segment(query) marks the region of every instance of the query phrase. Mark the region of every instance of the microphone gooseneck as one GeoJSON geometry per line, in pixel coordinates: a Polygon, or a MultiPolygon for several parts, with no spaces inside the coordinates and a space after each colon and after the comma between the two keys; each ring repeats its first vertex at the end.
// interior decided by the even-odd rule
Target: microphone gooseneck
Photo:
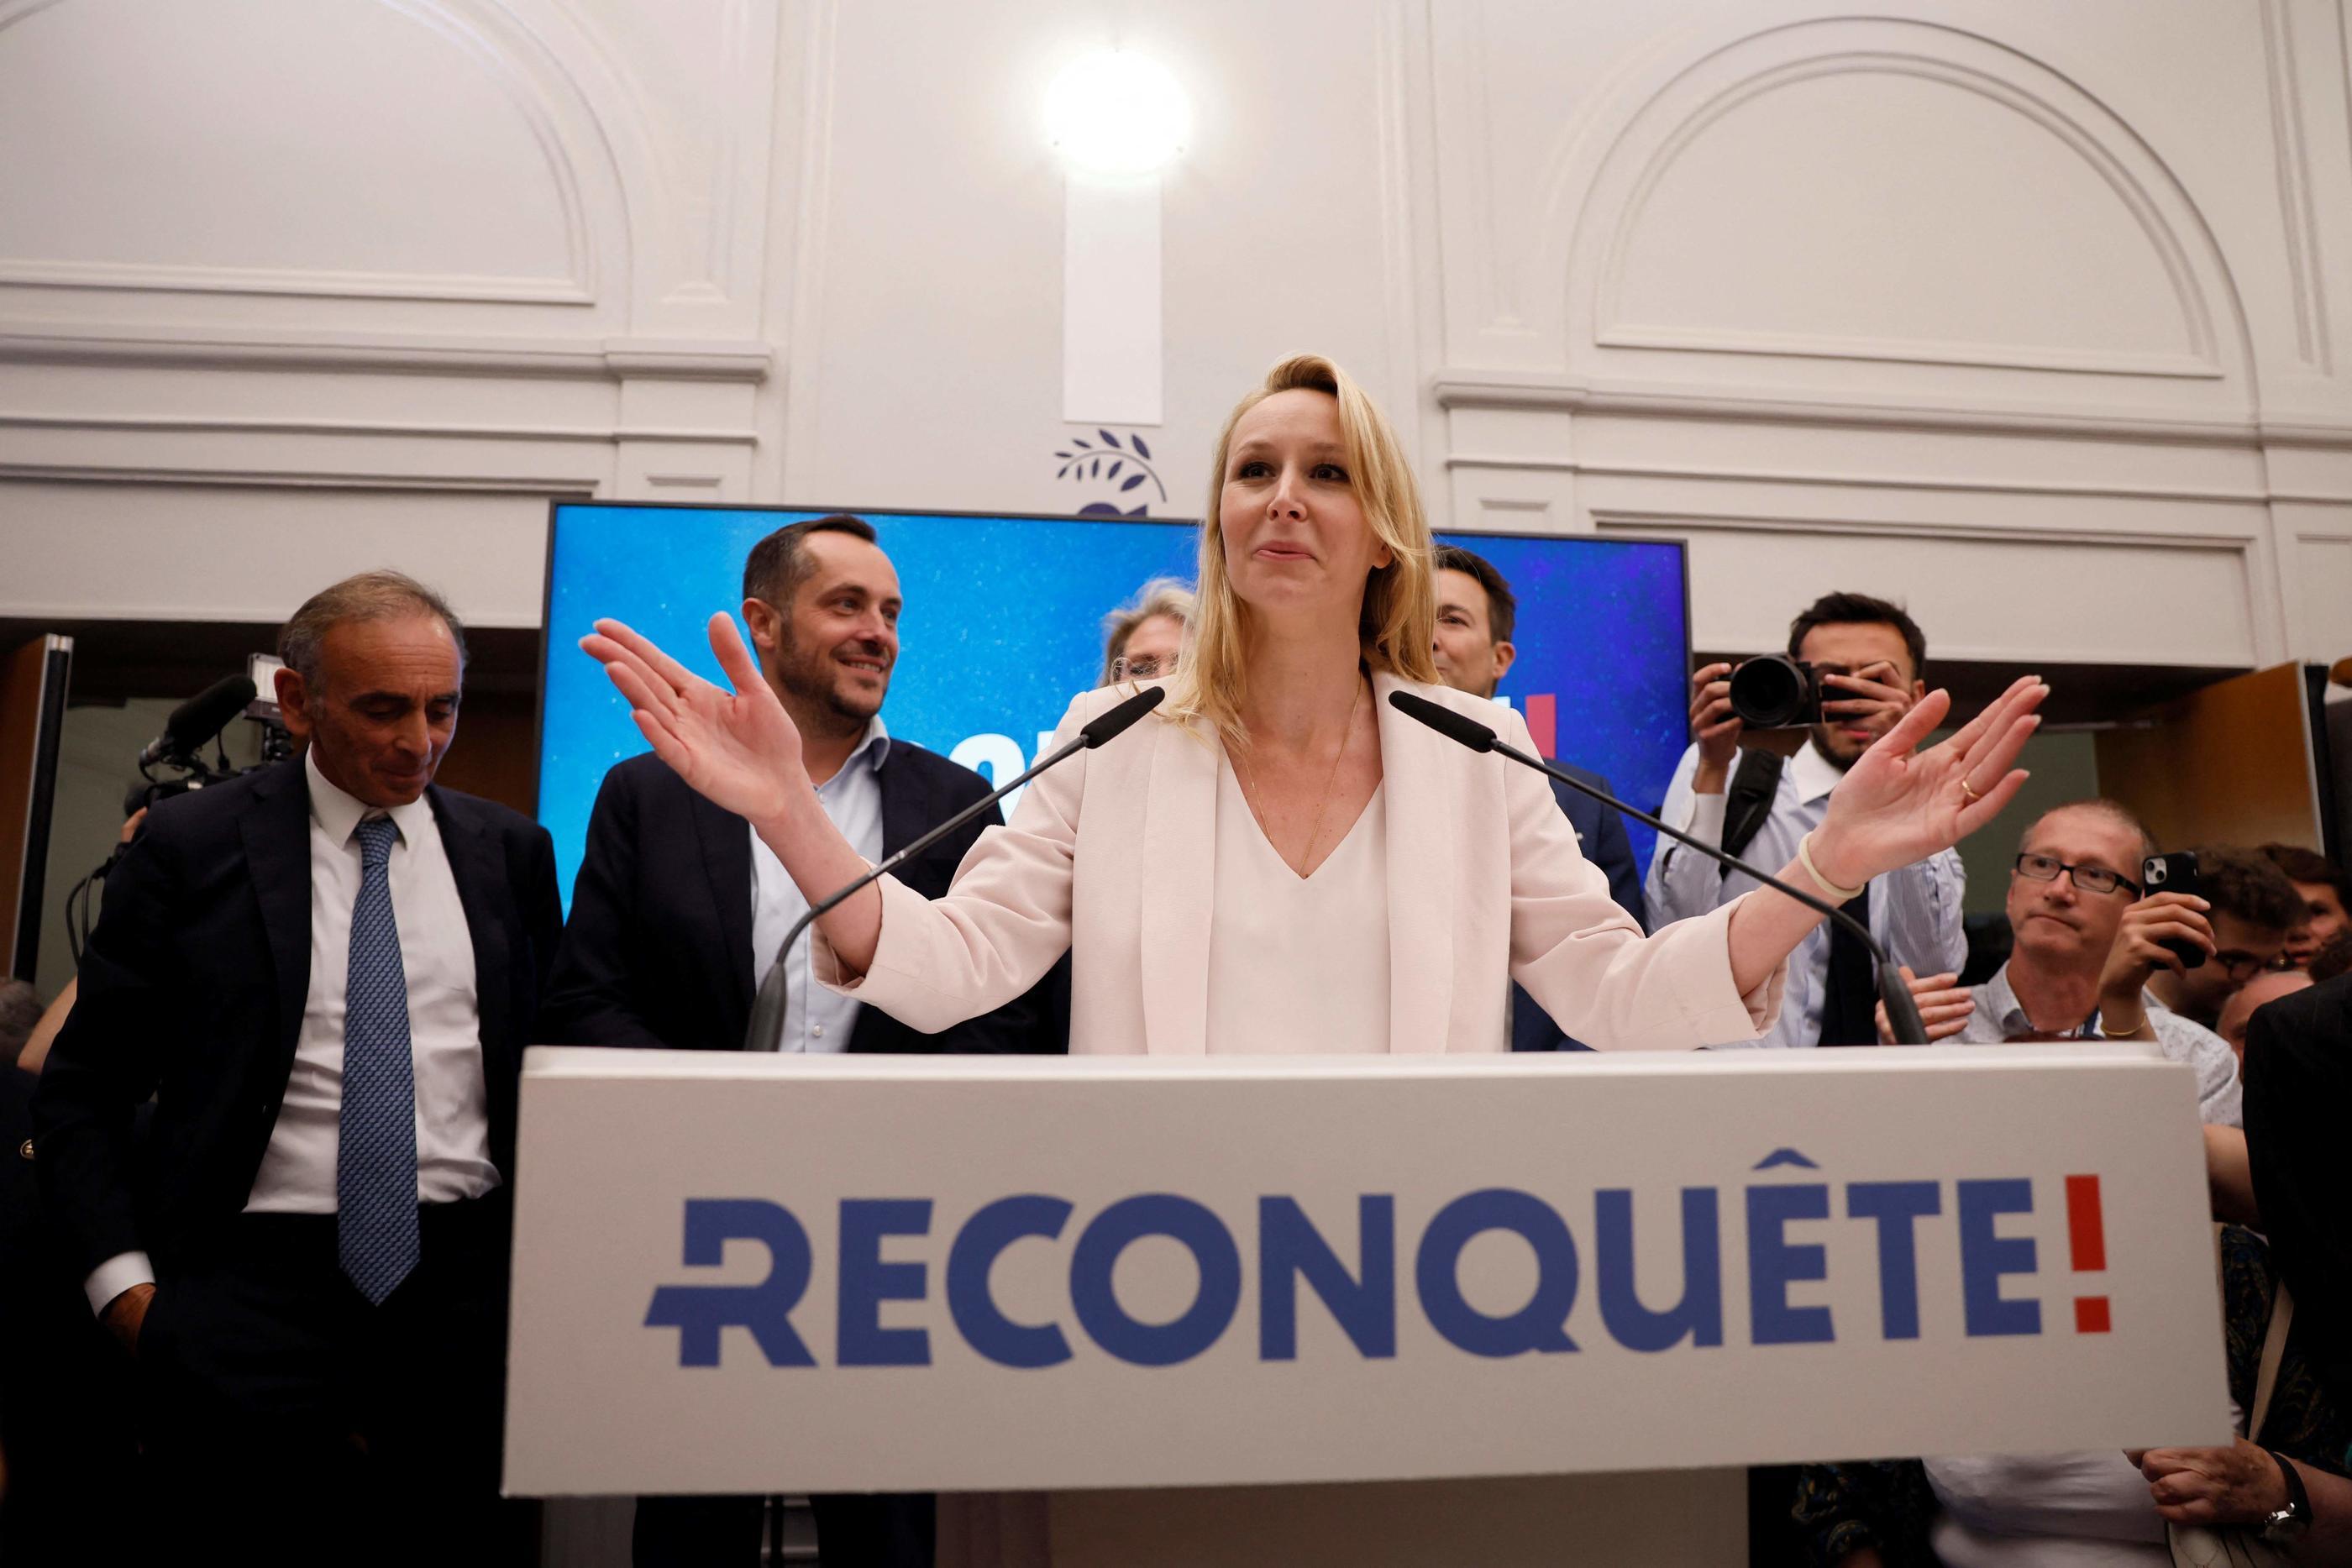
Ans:
{"type": "Polygon", "coordinates": [[[1874,957],[1879,994],[1897,1044],[1925,1044],[1928,1042],[1915,1000],[1885,951],[1864,925],[1843,910],[1646,813],[1578,779],[1560,768],[1503,741],[1493,728],[1451,708],[1410,692],[1392,691],[1390,704],[1399,711],[1475,752],[1496,752],[1562,783],[1746,875],[1820,913],[1861,940],[1874,957]]]}
{"type": "Polygon", "coordinates": [[[815,904],[794,922],[779,946],[775,960],[756,996],[745,1039],[744,1050],[773,1051],[781,1049],[788,1003],[787,954],[809,925],[853,895],[982,814],[1011,792],[1078,752],[1100,747],[1125,731],[1164,701],[1165,687],[1155,685],[1139,691],[1084,725],[1072,740],[908,844],[861,876],[815,904]]]}

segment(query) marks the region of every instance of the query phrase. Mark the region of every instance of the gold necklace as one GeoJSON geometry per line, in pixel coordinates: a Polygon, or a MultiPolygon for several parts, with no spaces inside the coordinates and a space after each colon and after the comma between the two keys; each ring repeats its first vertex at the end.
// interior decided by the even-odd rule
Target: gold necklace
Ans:
{"type": "MultiPolygon", "coordinates": [[[[1360,712],[1368,683],[1360,678],[1339,746],[1337,749],[1301,858],[1301,864],[1312,863],[1312,852],[1319,837],[1320,827],[1326,813],[1338,771],[1352,732],[1356,716],[1360,712]]],[[[1255,791],[1252,769],[1244,758],[1238,776],[1247,803],[1270,846],[1272,835],[1255,791]]],[[[1293,865],[1294,873],[1304,877],[1310,874],[1293,865]]]]}

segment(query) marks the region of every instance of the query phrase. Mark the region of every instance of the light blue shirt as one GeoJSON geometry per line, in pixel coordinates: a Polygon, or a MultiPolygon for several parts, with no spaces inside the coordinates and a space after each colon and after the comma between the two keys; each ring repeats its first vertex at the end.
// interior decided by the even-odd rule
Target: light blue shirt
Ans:
{"type": "MultiPolygon", "coordinates": [[[[2168,1059],[2190,1065],[2197,1074],[2201,1122],[2237,1127],[2242,1123],[2242,1100],[2236,1055],[2221,1037],[2166,1008],[2150,993],[2143,992],[2142,1002],[2160,1051],[2168,1059]]],[[[2018,998],[2005,964],[1987,982],[1969,990],[1975,1009],[1953,1040],[1959,1043],[1997,1043],[2024,1040],[2036,1034],[2032,1020],[2018,998]]],[[[2090,1018],[2062,1031],[2067,1039],[2098,1039],[2098,1014],[2095,1011],[2090,1018]]]]}
{"type": "MultiPolygon", "coordinates": [[[[878,862],[884,855],[883,805],[878,772],[888,754],[889,737],[877,714],[856,748],[833,777],[815,789],[822,807],[853,849],[869,862],[878,862]]],[[[812,934],[804,933],[791,952],[786,1012],[781,1051],[810,1053],[845,1051],[861,1007],[856,1000],[820,987],[814,977],[812,934]]],[[[753,981],[755,991],[773,968],[777,949],[793,925],[808,911],[809,902],[755,831],[747,827],[751,838],[753,981]]]]}
{"type": "MultiPolygon", "coordinates": [[[[1895,962],[1923,975],[1959,971],[1967,959],[1961,905],[1966,874],[1956,851],[1947,850],[1870,882],[1868,928],[1895,962]]],[[[1795,858],[1799,840],[1824,821],[1829,797],[1843,772],[1809,740],[1782,768],[1770,812],[1740,857],[1775,874],[1795,858]]],[[[1661,835],[1646,883],[1646,902],[1654,932],[1673,921],[1702,915],[1759,884],[1746,874],[1726,872],[1717,862],[1661,835]]],[[[1790,956],[1780,1013],[1775,1026],[1759,1039],[1722,1043],[1779,1048],[1816,1046],[1822,1032],[1831,937],[1825,922],[1808,934],[1790,956]]],[[[1698,795],[1692,788],[1697,753],[1694,744],[1679,761],[1660,814],[1663,820],[1706,841],[1721,843],[1727,794],[1698,795]]]]}

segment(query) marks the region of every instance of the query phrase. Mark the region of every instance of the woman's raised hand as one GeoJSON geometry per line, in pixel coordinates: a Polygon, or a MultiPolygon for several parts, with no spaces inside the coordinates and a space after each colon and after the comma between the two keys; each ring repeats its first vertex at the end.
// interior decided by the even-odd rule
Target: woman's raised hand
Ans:
{"type": "Polygon", "coordinates": [[[757,824],[782,817],[807,786],[798,730],[761,675],[729,615],[722,611],[709,620],[709,643],[734,689],[730,693],[691,673],[646,638],[615,620],[598,620],[595,633],[580,640],[582,650],[603,664],[610,679],[631,704],[634,718],[656,752],[684,781],[712,802],[757,824]]]}
{"type": "Polygon", "coordinates": [[[2041,722],[2035,711],[2050,691],[2036,676],[2021,677],[1975,719],[1934,747],[1914,750],[1950,710],[1949,692],[1938,689],[1916,703],[1896,726],[1864,753],[1835,788],[1811,851],[1822,875],[1843,885],[1859,886],[1872,877],[1916,862],[1946,849],[2000,812],[2028,776],[2011,764],[2041,722]]]}

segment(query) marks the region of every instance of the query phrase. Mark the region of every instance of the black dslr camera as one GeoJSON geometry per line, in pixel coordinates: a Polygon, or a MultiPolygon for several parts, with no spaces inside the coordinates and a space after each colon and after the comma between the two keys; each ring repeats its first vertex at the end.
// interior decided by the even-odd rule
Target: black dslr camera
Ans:
{"type": "MultiPolygon", "coordinates": [[[[247,674],[226,676],[175,707],[167,717],[163,733],[142,748],[136,759],[139,777],[130,783],[122,802],[126,820],[163,800],[251,773],[293,755],[292,742],[275,698],[273,674],[280,662],[268,654],[248,655],[247,674]],[[235,768],[220,737],[229,724],[241,716],[254,721],[260,729],[260,760],[249,767],[235,768]],[[202,755],[207,743],[215,746],[215,757],[209,761],[202,755]]],[[[105,862],[68,890],[65,909],[69,944],[78,965],[93,925],[93,896],[128,848],[127,841],[117,844],[105,862]]]]}
{"type": "Polygon", "coordinates": [[[1754,657],[1734,667],[1728,680],[1728,697],[1734,714],[1749,728],[1774,729],[1811,727],[1822,722],[1823,696],[1820,676],[1811,664],[1779,653],[1754,657]]]}

